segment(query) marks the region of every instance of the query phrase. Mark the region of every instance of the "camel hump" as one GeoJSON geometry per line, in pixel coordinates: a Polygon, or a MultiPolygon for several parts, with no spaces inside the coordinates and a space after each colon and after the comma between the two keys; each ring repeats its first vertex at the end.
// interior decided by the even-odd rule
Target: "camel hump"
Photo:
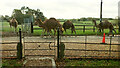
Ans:
{"type": "Polygon", "coordinates": [[[65,22],[71,23],[73,23],[69,20],[68,20],[65,22]]]}
{"type": "Polygon", "coordinates": [[[48,19],[50,20],[53,20],[58,21],[56,19],[52,17],[53,18],[48,19]]]}
{"type": "Polygon", "coordinates": [[[59,21],[58,20],[54,18],[51,18],[46,21],[57,22],[59,23],[59,21]]]}
{"type": "Polygon", "coordinates": [[[68,22],[70,22],[70,20],[65,21],[68,22]]]}

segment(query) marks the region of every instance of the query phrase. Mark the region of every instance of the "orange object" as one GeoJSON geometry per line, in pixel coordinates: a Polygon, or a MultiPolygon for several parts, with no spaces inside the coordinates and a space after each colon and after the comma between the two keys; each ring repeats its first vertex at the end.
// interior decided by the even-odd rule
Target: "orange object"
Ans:
{"type": "Polygon", "coordinates": [[[103,37],[102,43],[105,43],[105,34],[104,32],[103,37]]]}

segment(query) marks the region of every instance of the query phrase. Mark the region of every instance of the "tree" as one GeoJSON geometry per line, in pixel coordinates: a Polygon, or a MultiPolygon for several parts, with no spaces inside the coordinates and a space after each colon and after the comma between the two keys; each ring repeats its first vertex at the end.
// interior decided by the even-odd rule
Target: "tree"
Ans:
{"type": "Polygon", "coordinates": [[[81,19],[81,21],[86,21],[88,20],[84,17],[79,19],[81,19]]]}
{"type": "Polygon", "coordinates": [[[6,20],[5,19],[5,18],[2,14],[0,17],[0,21],[6,20]]]}
{"type": "Polygon", "coordinates": [[[21,11],[28,15],[33,15],[35,19],[36,18],[40,18],[43,22],[46,18],[43,14],[44,13],[39,10],[41,9],[33,10],[35,9],[31,9],[28,7],[23,6],[22,8],[21,6],[21,11]]]}
{"type": "Polygon", "coordinates": [[[14,19],[15,17],[18,22],[18,24],[24,23],[23,22],[23,20],[24,16],[21,11],[22,10],[16,9],[15,8],[12,14],[12,19],[14,16],[14,19]]]}

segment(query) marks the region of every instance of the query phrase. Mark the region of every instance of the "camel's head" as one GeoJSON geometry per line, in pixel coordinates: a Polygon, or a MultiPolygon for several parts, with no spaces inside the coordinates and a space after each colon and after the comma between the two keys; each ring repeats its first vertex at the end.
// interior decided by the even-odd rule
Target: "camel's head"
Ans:
{"type": "Polygon", "coordinates": [[[42,20],[40,19],[36,19],[34,23],[34,25],[39,25],[39,27],[42,23],[42,20]]]}
{"type": "Polygon", "coordinates": [[[60,27],[60,34],[63,34],[64,30],[64,28],[62,27],[60,27]]]}
{"type": "Polygon", "coordinates": [[[63,35],[64,29],[64,28],[63,27],[60,31],[63,35]]]}

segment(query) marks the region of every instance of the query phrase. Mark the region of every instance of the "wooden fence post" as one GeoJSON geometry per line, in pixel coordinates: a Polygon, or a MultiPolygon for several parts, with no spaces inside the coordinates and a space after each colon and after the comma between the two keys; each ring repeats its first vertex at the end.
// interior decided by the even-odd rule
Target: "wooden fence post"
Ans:
{"type": "Polygon", "coordinates": [[[19,29],[20,42],[17,44],[17,57],[18,59],[22,59],[22,38],[21,33],[21,29],[19,29]]]}
{"type": "Polygon", "coordinates": [[[85,32],[85,24],[83,27],[83,32],[85,32]]]}
{"type": "Polygon", "coordinates": [[[31,33],[33,33],[33,23],[31,21],[31,33]]]}

